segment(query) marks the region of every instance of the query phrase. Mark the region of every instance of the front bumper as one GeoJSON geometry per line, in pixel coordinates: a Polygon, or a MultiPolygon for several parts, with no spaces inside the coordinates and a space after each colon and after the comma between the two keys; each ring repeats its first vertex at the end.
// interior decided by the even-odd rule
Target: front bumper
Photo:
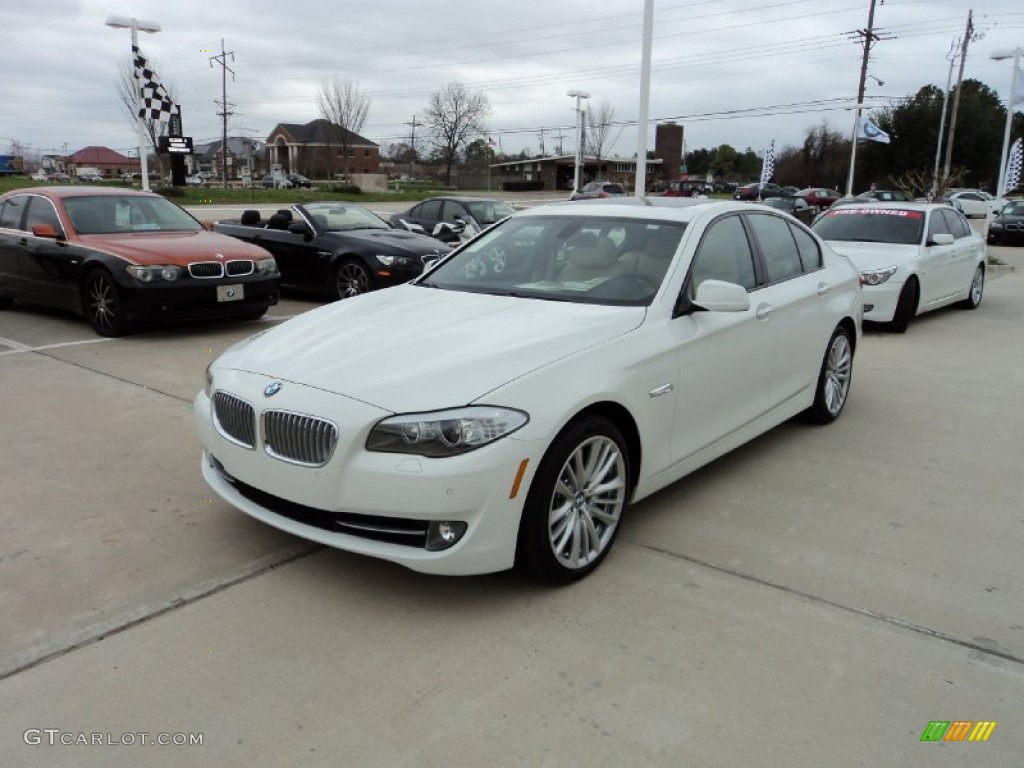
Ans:
{"type": "MultiPolygon", "coordinates": [[[[288,533],[333,547],[395,562],[417,571],[443,575],[465,575],[500,571],[512,567],[522,507],[542,446],[509,437],[464,455],[435,459],[409,455],[365,451],[366,434],[379,419],[391,414],[371,406],[288,382],[282,388],[283,400],[274,397],[273,408],[327,416],[339,426],[339,441],[329,461],[320,467],[300,466],[277,458],[266,450],[260,434],[250,449],[224,437],[214,420],[210,398],[201,391],[194,401],[194,419],[203,450],[201,469],[204,479],[221,498],[251,516],[288,533]],[[466,532],[452,547],[438,551],[425,547],[424,532],[441,520],[466,523],[466,532]],[[524,459],[527,467],[517,485],[516,479],[524,459]]],[[[271,402],[261,395],[268,378],[232,372],[227,383],[232,394],[252,404],[258,413],[271,402]]]]}
{"type": "Polygon", "coordinates": [[[206,280],[186,278],[171,282],[144,283],[130,279],[123,280],[120,285],[126,317],[132,321],[148,321],[164,319],[194,319],[239,316],[276,304],[280,295],[280,282],[278,276],[247,275],[206,280]],[[232,296],[225,295],[231,290],[232,296]]]}
{"type": "Polygon", "coordinates": [[[903,282],[895,283],[891,279],[882,285],[874,286],[865,285],[862,290],[863,300],[865,310],[863,317],[864,321],[870,322],[887,323],[892,321],[895,315],[900,293],[903,287],[903,282]]]}

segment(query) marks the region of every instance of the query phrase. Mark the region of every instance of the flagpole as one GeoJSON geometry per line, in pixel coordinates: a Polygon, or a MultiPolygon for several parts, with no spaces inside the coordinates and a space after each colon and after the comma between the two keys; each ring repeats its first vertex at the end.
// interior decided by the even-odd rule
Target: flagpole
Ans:
{"type": "Polygon", "coordinates": [[[866,83],[869,57],[871,46],[875,39],[873,28],[873,19],[875,10],[876,0],[870,0],[867,28],[861,32],[864,36],[862,62],[859,80],[857,100],[851,142],[851,157],[845,196],[852,196],[854,180],[858,133],[866,83]]]}
{"type": "Polygon", "coordinates": [[[991,59],[1000,60],[1013,56],[1014,63],[1010,90],[1007,101],[1007,115],[1000,161],[998,181],[996,189],[996,197],[1001,197],[1005,194],[1006,170],[1015,102],[1017,95],[1020,59],[1024,49],[1017,48],[1010,51],[998,51],[991,54],[991,59]]]}
{"type": "Polygon", "coordinates": [[[135,74],[135,53],[138,47],[137,31],[141,30],[150,33],[161,31],[160,25],[156,23],[132,18],[110,15],[105,22],[106,26],[117,28],[130,28],[131,36],[133,63],[133,79],[135,83],[136,124],[141,177],[141,190],[150,192],[148,169],[148,160],[146,147],[144,119],[142,115],[142,97],[139,79],[135,74]]]}

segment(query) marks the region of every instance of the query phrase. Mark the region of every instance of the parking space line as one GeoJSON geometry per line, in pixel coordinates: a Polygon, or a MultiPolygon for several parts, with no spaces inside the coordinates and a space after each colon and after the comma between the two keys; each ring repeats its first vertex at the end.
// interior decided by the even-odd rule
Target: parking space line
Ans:
{"type": "Polygon", "coordinates": [[[0,345],[9,346],[13,348],[8,351],[0,352],[0,357],[29,352],[36,352],[60,348],[76,346],[96,343],[113,341],[115,339],[109,338],[99,338],[43,345],[35,347],[1,337],[0,338],[0,345]]]}

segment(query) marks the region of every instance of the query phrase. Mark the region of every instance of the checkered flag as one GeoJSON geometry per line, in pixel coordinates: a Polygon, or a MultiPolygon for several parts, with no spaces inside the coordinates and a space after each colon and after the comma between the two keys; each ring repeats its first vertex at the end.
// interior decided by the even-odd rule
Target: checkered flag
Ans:
{"type": "Polygon", "coordinates": [[[1022,139],[1018,138],[1014,143],[1009,153],[1006,168],[1003,188],[1000,192],[1001,196],[1016,189],[1020,182],[1022,166],[1024,163],[1024,145],[1022,145],[1022,139]]]}
{"type": "Polygon", "coordinates": [[[762,185],[766,184],[772,179],[774,172],[775,159],[774,148],[774,138],[770,144],[764,155],[760,183],[762,185]]]}
{"type": "Polygon", "coordinates": [[[139,46],[133,46],[134,62],[134,74],[139,91],[140,99],[139,117],[154,120],[161,123],[169,121],[172,115],[178,112],[178,107],[171,100],[165,89],[161,84],[154,70],[150,68],[147,61],[140,51],[139,46]]]}

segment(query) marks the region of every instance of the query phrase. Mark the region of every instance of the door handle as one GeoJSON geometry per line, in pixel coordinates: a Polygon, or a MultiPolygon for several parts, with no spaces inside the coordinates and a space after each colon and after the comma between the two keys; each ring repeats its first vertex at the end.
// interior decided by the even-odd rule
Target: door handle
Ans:
{"type": "Polygon", "coordinates": [[[756,315],[759,320],[768,320],[773,311],[773,307],[769,304],[763,303],[759,305],[756,311],[756,315]]]}
{"type": "Polygon", "coordinates": [[[818,284],[817,289],[817,294],[822,297],[826,296],[830,291],[830,285],[823,282],[818,284]]]}

